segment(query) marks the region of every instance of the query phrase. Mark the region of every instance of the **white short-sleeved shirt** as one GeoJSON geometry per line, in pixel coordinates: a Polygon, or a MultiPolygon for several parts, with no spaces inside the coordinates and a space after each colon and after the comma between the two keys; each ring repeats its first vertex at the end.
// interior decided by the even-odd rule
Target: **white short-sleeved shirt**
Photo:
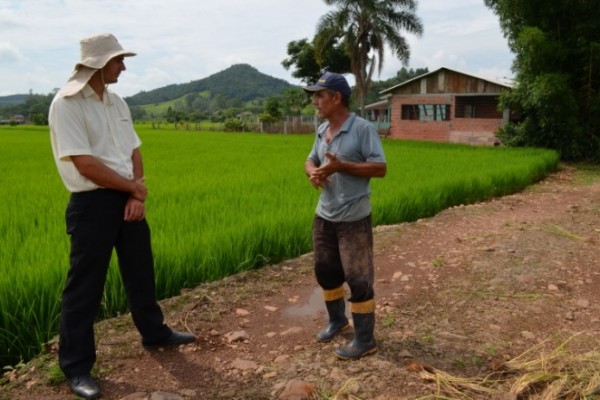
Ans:
{"type": "Polygon", "coordinates": [[[52,150],[59,173],[66,188],[72,192],[79,192],[93,190],[100,187],[80,174],[71,160],[71,156],[82,155],[91,155],[120,175],[128,179],[133,179],[133,173],[132,152],[142,144],[134,129],[129,108],[123,99],[113,92],[105,90],[102,101],[88,84],[82,90],[73,96],[65,97],[58,95],[54,98],[49,110],[49,120],[52,150]]]}

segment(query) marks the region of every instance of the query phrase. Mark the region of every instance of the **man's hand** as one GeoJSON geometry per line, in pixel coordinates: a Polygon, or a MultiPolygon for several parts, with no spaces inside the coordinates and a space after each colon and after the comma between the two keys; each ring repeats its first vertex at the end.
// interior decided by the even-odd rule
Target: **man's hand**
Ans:
{"type": "Polygon", "coordinates": [[[327,157],[328,161],[319,167],[318,170],[323,176],[327,177],[332,174],[341,170],[343,162],[337,158],[335,154],[330,152],[326,152],[325,155],[327,157]]]}
{"type": "Polygon", "coordinates": [[[331,183],[331,180],[327,177],[322,178],[318,172],[319,171],[315,170],[309,175],[309,179],[312,185],[315,189],[320,189],[318,188],[324,189],[325,185],[331,183]]]}
{"type": "Polygon", "coordinates": [[[136,221],[140,221],[144,219],[146,212],[144,203],[138,199],[133,197],[130,197],[125,205],[124,220],[129,222],[136,221]]]}
{"type": "Polygon", "coordinates": [[[327,152],[326,151],[325,155],[328,159],[328,161],[319,167],[311,171],[309,175],[309,178],[313,187],[318,188],[324,188],[325,185],[331,183],[329,176],[341,169],[343,162],[338,159],[333,153],[327,152]]]}
{"type": "Polygon", "coordinates": [[[320,188],[322,189],[328,184],[332,181],[328,178],[328,174],[324,171],[322,167],[318,167],[310,160],[305,161],[305,172],[311,184],[316,190],[320,188]]]}
{"type": "Polygon", "coordinates": [[[135,188],[133,192],[131,192],[131,196],[136,199],[142,202],[146,199],[148,194],[148,190],[144,183],[145,177],[144,179],[143,177],[139,179],[134,181],[135,188]]]}
{"type": "Polygon", "coordinates": [[[313,169],[307,169],[307,174],[313,182],[313,176],[315,182],[320,182],[329,181],[329,177],[335,173],[342,173],[362,177],[372,178],[377,177],[385,177],[387,170],[387,166],[385,162],[356,162],[344,161],[338,158],[335,154],[326,151],[327,162],[317,168],[313,165],[313,169]]]}

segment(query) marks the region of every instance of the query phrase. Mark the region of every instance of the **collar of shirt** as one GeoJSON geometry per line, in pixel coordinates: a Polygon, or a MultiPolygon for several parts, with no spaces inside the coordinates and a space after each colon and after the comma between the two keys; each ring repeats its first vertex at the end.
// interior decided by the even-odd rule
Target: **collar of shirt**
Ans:
{"type": "MultiPolygon", "coordinates": [[[[338,136],[349,131],[353,123],[356,116],[356,114],[351,112],[349,116],[346,120],[340,129],[338,135],[335,136],[338,136]]],[[[329,127],[329,123],[325,123],[327,124],[323,124],[319,130],[318,135],[319,139],[322,139],[324,136],[328,127],[329,127]]]]}
{"type": "Polygon", "coordinates": [[[81,92],[84,97],[95,97],[95,99],[102,102],[106,105],[110,106],[112,105],[111,96],[111,92],[106,87],[102,97],[101,99],[98,95],[89,84],[87,84],[82,88],[81,92]]]}

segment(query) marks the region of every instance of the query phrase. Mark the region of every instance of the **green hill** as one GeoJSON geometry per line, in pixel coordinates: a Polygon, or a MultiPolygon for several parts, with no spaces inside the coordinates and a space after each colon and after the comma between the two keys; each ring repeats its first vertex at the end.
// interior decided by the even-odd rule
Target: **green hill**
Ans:
{"type": "Polygon", "coordinates": [[[255,68],[247,64],[236,64],[222,71],[203,79],[197,80],[184,84],[174,84],[149,91],[143,91],[135,95],[125,98],[129,105],[142,105],[157,104],[183,98],[188,95],[196,95],[202,92],[202,97],[216,98],[222,97],[228,100],[243,103],[254,100],[279,95],[286,89],[294,86],[284,80],[266,75],[260,72],[255,68]]]}
{"type": "Polygon", "coordinates": [[[24,94],[17,94],[13,95],[5,96],[0,96],[0,105],[15,105],[25,103],[25,102],[29,96],[30,95],[24,94]]]}

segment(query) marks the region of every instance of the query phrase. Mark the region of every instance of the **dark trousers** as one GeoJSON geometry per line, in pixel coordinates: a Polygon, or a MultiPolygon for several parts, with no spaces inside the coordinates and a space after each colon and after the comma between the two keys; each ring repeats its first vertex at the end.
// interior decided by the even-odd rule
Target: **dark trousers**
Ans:
{"type": "Polygon", "coordinates": [[[351,293],[350,302],[357,303],[374,299],[374,290],[373,241],[371,215],[360,220],[351,222],[331,222],[315,215],[313,226],[313,244],[315,273],[317,281],[324,290],[330,290],[335,289],[347,283],[351,293]]]}
{"type": "Polygon", "coordinates": [[[59,353],[59,364],[67,378],[88,374],[96,359],[95,342],[93,324],[102,299],[109,263],[114,248],[118,257],[120,272],[134,322],[143,339],[151,342],[163,340],[171,334],[171,330],[165,324],[162,312],[156,300],[154,274],[154,269],[149,227],[146,220],[131,222],[124,221],[124,208],[129,196],[125,193],[111,190],[101,189],[72,194],[66,212],[67,232],[71,238],[70,267],[62,297],[61,309],[59,353]]]}

